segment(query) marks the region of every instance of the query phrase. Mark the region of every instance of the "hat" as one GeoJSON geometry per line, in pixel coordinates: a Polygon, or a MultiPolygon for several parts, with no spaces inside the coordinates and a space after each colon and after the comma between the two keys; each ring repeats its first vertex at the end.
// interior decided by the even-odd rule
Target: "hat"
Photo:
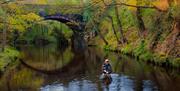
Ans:
{"type": "Polygon", "coordinates": [[[105,62],[109,62],[109,60],[107,59],[105,59],[105,62]]]}

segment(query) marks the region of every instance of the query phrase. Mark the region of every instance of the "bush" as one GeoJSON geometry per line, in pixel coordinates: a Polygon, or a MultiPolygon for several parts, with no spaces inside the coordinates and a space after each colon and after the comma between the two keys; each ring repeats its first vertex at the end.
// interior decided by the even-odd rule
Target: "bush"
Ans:
{"type": "Polygon", "coordinates": [[[140,44],[135,48],[133,52],[136,57],[140,56],[141,54],[145,52],[145,44],[143,39],[140,44]]]}
{"type": "Polygon", "coordinates": [[[180,6],[176,5],[174,5],[174,6],[170,8],[170,12],[171,12],[173,17],[177,19],[180,19],[180,6]]]}
{"type": "Polygon", "coordinates": [[[106,51],[111,50],[111,46],[110,45],[106,45],[102,48],[106,51]]]}
{"type": "Polygon", "coordinates": [[[153,60],[153,54],[151,52],[147,51],[146,51],[140,55],[139,58],[140,59],[146,61],[148,61],[151,60],[149,61],[153,60]]]}
{"type": "Polygon", "coordinates": [[[180,68],[180,58],[175,58],[171,61],[173,62],[170,61],[171,63],[173,66],[178,68],[179,66],[180,68]]]}
{"type": "Polygon", "coordinates": [[[15,61],[19,55],[20,55],[18,51],[13,48],[9,47],[6,47],[3,52],[0,53],[0,71],[4,71],[4,69],[7,65],[13,61],[15,61]]]}
{"type": "Polygon", "coordinates": [[[121,48],[121,52],[125,54],[131,53],[132,51],[132,45],[131,44],[127,44],[125,47],[121,48]]]}
{"type": "Polygon", "coordinates": [[[142,40],[139,45],[135,48],[133,52],[135,56],[136,57],[140,57],[138,58],[145,61],[152,60],[153,60],[153,54],[154,53],[150,52],[151,51],[146,49],[146,45],[144,40],[142,40]]]}

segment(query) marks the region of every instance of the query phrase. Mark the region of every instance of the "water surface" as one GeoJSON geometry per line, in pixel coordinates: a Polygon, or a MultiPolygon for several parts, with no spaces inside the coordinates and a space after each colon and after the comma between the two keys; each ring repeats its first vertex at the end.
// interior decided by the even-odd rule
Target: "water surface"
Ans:
{"type": "Polygon", "coordinates": [[[56,46],[50,45],[48,46],[41,47],[27,46],[23,46],[18,48],[20,51],[22,56],[22,60],[15,63],[17,64],[7,69],[5,73],[1,76],[0,81],[0,91],[180,91],[180,74],[175,71],[170,71],[159,67],[155,67],[137,60],[133,58],[120,54],[111,52],[106,52],[98,48],[91,47],[84,51],[76,51],[70,48],[71,47],[67,48],[61,49],[56,46]],[[111,60],[110,62],[114,71],[111,75],[113,80],[112,80],[111,84],[107,86],[103,84],[100,79],[101,71],[101,66],[105,57],[107,57],[111,60]]]}

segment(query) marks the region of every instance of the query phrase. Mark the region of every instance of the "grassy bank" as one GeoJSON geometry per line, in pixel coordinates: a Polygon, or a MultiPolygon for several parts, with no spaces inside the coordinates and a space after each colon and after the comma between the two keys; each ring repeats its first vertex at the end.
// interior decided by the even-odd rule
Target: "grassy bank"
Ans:
{"type": "MultiPolygon", "coordinates": [[[[179,49],[178,44],[179,46],[179,41],[178,39],[174,40],[173,38],[178,38],[177,34],[179,34],[179,29],[177,32],[177,28],[174,28],[174,29],[166,34],[168,32],[163,32],[159,38],[155,40],[153,35],[156,33],[147,33],[143,40],[138,36],[138,32],[134,30],[129,30],[125,32],[125,35],[128,42],[124,44],[120,43],[120,44],[117,43],[115,38],[114,37],[110,30],[109,33],[105,34],[105,38],[106,38],[109,44],[107,45],[103,44],[103,42],[98,36],[93,39],[90,43],[93,43],[104,49],[108,51],[114,51],[129,55],[133,56],[138,59],[143,61],[152,63],[156,65],[163,66],[178,68],[180,67],[179,49]],[[102,45],[98,44],[101,43],[102,43],[102,45]],[[110,36],[112,37],[109,37],[110,36]]],[[[177,25],[175,26],[177,27],[177,25]]]]}

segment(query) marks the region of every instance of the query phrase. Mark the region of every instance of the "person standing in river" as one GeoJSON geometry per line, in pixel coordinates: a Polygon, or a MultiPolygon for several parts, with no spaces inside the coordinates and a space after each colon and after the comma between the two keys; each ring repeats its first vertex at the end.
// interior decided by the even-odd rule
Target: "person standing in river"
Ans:
{"type": "Polygon", "coordinates": [[[105,74],[111,74],[112,72],[112,68],[109,62],[109,59],[105,59],[105,60],[102,66],[102,72],[105,74]]]}
{"type": "Polygon", "coordinates": [[[101,78],[103,82],[106,86],[107,88],[110,83],[111,85],[112,79],[112,78],[110,74],[112,73],[112,68],[109,62],[109,59],[105,59],[105,60],[102,66],[102,73],[101,78]]]}

